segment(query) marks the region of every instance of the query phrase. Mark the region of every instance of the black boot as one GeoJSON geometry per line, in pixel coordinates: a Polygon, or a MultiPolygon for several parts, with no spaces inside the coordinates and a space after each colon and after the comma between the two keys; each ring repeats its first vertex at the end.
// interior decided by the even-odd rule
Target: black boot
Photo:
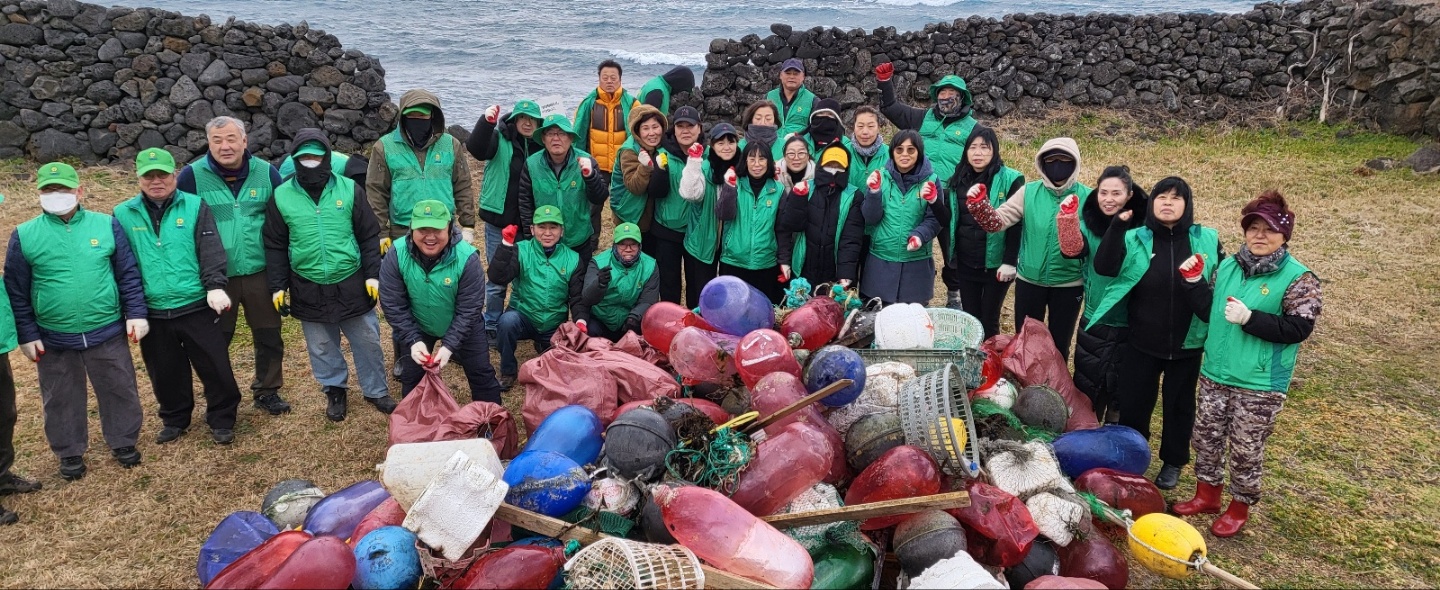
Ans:
{"type": "Polygon", "coordinates": [[[328,402],[326,410],[326,416],[329,420],[337,422],[345,420],[347,412],[347,389],[342,387],[325,387],[323,391],[327,397],[328,402]]]}

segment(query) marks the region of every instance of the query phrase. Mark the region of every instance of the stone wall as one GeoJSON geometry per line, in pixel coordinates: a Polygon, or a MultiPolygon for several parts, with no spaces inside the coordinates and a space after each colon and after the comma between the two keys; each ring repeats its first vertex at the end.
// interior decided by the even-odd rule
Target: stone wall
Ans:
{"type": "Polygon", "coordinates": [[[163,145],[184,163],[207,148],[203,125],[214,116],[229,115],[247,122],[250,148],[267,159],[287,153],[289,138],[302,127],[320,127],[328,131],[337,149],[353,153],[391,127],[396,108],[385,91],[384,70],[376,59],[343,47],[335,37],[302,24],[270,26],[231,21],[216,24],[205,16],[194,17],[153,9],[110,8],[68,0],[0,2],[0,158],[27,156],[40,161],[70,157],[84,162],[129,161],[141,149],[163,145]]]}
{"type": "Polygon", "coordinates": [[[1264,3],[1243,14],[1072,15],[1014,14],[999,20],[975,16],[925,26],[923,31],[812,29],[799,32],[786,25],[772,25],[770,36],[749,35],[739,40],[717,39],[710,44],[705,75],[698,93],[709,119],[732,118],[776,85],[778,64],[791,57],[802,58],[810,75],[806,83],[817,95],[836,97],[847,111],[861,104],[879,105],[879,93],[872,71],[873,65],[891,60],[901,99],[920,106],[928,102],[927,87],[945,74],[958,74],[967,81],[981,118],[1039,114],[1063,104],[1147,111],[1178,121],[1242,120],[1258,115],[1352,120],[1396,133],[1440,136],[1440,8],[1431,0],[1400,1],[1306,0],[1287,4],[1264,3]]]}

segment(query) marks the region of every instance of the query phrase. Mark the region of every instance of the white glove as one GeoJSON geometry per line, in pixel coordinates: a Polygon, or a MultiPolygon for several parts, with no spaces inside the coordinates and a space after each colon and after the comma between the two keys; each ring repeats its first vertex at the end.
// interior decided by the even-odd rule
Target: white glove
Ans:
{"type": "Polygon", "coordinates": [[[45,353],[43,342],[39,340],[20,344],[19,347],[24,356],[33,362],[38,362],[39,357],[45,353]]]}
{"type": "Polygon", "coordinates": [[[790,265],[782,264],[780,267],[781,274],[784,279],[788,281],[792,275],[792,269],[790,265]]]}
{"type": "Polygon", "coordinates": [[[588,324],[585,319],[575,320],[575,324],[579,330],[583,333],[588,335],[588,324]]]}
{"type": "Polygon", "coordinates": [[[206,297],[208,306],[218,314],[222,314],[231,307],[231,301],[224,289],[213,289],[208,291],[206,297]]]}
{"type": "Polygon", "coordinates": [[[1015,265],[1003,264],[998,269],[996,275],[996,279],[1001,282],[1012,282],[1015,278],[1017,273],[1015,265]]]}
{"type": "Polygon", "coordinates": [[[126,321],[126,331],[132,341],[137,343],[145,337],[149,331],[148,321],[145,319],[132,319],[126,321]]]}
{"type": "Polygon", "coordinates": [[[1225,309],[1225,319],[1231,323],[1239,325],[1245,325],[1252,315],[1252,311],[1243,303],[1232,297],[1228,297],[1225,309]]]}
{"type": "Polygon", "coordinates": [[[366,292],[371,299],[377,301],[379,300],[379,279],[366,279],[365,284],[366,292]]]}
{"type": "Polygon", "coordinates": [[[640,150],[637,155],[640,165],[646,167],[650,167],[652,164],[652,159],[650,155],[644,150],[640,150]]]}
{"type": "Polygon", "coordinates": [[[465,242],[473,244],[475,243],[475,229],[466,227],[462,229],[462,238],[465,242]]]}
{"type": "Polygon", "coordinates": [[[438,368],[443,368],[447,364],[451,357],[452,353],[449,349],[442,344],[437,343],[436,349],[430,361],[438,368]]]}
{"type": "Polygon", "coordinates": [[[852,282],[848,279],[840,279],[839,282],[840,286],[844,289],[848,289],[852,282]]]}
{"type": "Polygon", "coordinates": [[[497,123],[500,112],[500,109],[499,105],[490,105],[483,114],[487,122],[493,124],[497,123]]]}
{"type": "Polygon", "coordinates": [[[424,366],[430,361],[430,354],[428,348],[422,340],[412,345],[411,350],[411,359],[418,365],[424,366]]]}

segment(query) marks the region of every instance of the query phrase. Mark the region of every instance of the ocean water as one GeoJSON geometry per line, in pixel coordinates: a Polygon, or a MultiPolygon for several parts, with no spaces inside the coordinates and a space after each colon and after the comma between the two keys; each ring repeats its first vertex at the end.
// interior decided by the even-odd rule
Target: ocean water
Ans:
{"type": "MultiPolygon", "coordinates": [[[[704,55],[712,38],[738,39],[752,33],[766,37],[771,23],[787,23],[799,30],[816,26],[873,29],[892,25],[900,31],[917,30],[929,23],[977,15],[997,18],[1014,12],[1085,13],[1158,13],[1178,8],[1174,0],[835,0],[613,1],[529,0],[518,2],[494,0],[110,0],[118,5],[154,7],[190,15],[206,14],[222,24],[228,18],[270,24],[306,22],[338,37],[346,49],[357,49],[379,58],[387,71],[387,89],[395,99],[408,88],[423,87],[439,94],[449,123],[469,126],[490,104],[510,105],[523,97],[560,105],[569,112],[596,85],[595,66],[604,59],[614,59],[624,66],[624,86],[635,91],[651,77],[679,65],[695,68],[697,86],[704,72],[704,55]]],[[[1243,12],[1253,7],[1253,0],[1199,0],[1184,5],[1188,12],[1243,12]]]]}

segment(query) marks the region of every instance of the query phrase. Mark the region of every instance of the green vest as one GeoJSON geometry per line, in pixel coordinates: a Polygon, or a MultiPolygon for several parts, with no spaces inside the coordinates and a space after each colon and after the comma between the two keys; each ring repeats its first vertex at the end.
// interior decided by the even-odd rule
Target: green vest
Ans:
{"type": "MultiPolygon", "coordinates": [[[[345,171],[350,156],[341,152],[331,151],[330,167],[333,175],[343,175],[345,171]]],[[[282,179],[287,179],[294,174],[296,166],[293,155],[285,158],[282,162],[278,170],[282,179]]]]}
{"type": "Polygon", "coordinates": [[[1085,255],[1082,259],[1082,283],[1084,306],[1081,317],[1089,321],[1080,327],[1086,329],[1093,325],[1100,325],[1114,327],[1128,327],[1128,321],[1125,308],[1127,303],[1125,299],[1119,300],[1104,316],[1097,316],[1095,313],[1109,286],[1117,278],[1099,274],[1094,267],[1094,258],[1103,239],[1103,235],[1092,233],[1081,218],[1079,223],[1080,231],[1087,248],[1085,255]]]}
{"type": "MultiPolygon", "coordinates": [[[[1003,166],[992,178],[987,187],[990,205],[994,208],[999,208],[1009,197],[1009,190],[1016,179],[1023,177],[1020,172],[1007,166],[1003,166]]],[[[965,195],[951,191],[946,196],[951,212],[951,220],[947,229],[953,257],[958,251],[957,231],[959,226],[960,208],[965,207],[965,195]]],[[[1005,239],[1005,232],[987,233],[985,264],[987,269],[997,268],[1003,264],[1005,239]]]]}
{"type": "Polygon", "coordinates": [[[928,204],[919,195],[926,181],[940,183],[933,174],[925,181],[917,182],[903,193],[893,178],[885,178],[880,192],[885,215],[872,231],[871,254],[885,261],[900,263],[924,260],[933,256],[929,241],[914,251],[908,251],[907,244],[911,232],[923,221],[928,204]]]}
{"type": "Polygon", "coordinates": [[[3,280],[0,280],[0,354],[8,353],[18,347],[18,338],[16,325],[10,301],[3,280]]]}
{"type": "Polygon", "coordinates": [[[316,284],[336,284],[355,273],[360,267],[359,246],[354,233],[352,220],[355,189],[353,180],[342,176],[332,176],[317,204],[293,178],[277,188],[275,198],[278,211],[289,228],[289,247],[290,265],[296,274],[316,284]]]}
{"type": "Polygon", "coordinates": [[[195,224],[201,204],[200,197],[176,190],[171,205],[163,212],[158,235],[154,230],[143,195],[138,195],[120,204],[114,211],[133,249],[142,277],[147,307],[157,310],[173,310],[196,302],[205,298],[206,292],[200,278],[200,269],[195,238],[195,224]]]}
{"type": "Polygon", "coordinates": [[[636,139],[632,134],[616,151],[614,170],[610,177],[611,181],[609,189],[611,209],[621,222],[635,223],[638,225],[644,212],[647,198],[644,194],[631,193],[624,183],[620,163],[620,154],[627,150],[639,154],[640,148],[636,139]]]}
{"type": "Polygon", "coordinates": [[[411,314],[426,335],[439,338],[445,335],[454,319],[457,291],[466,263],[478,250],[465,241],[455,242],[429,272],[413,256],[408,238],[397,239],[394,245],[399,270],[403,279],[410,303],[411,314]]]}
{"type": "Polygon", "coordinates": [[[680,196],[679,189],[683,173],[685,161],[684,157],[673,157],[667,153],[668,163],[665,170],[669,177],[669,192],[666,198],[656,201],[654,208],[654,221],[667,229],[682,233],[686,232],[693,210],[696,205],[680,196]]]}
{"type": "Polygon", "coordinates": [[[391,225],[409,228],[411,214],[416,203],[423,200],[431,199],[443,202],[451,212],[455,212],[453,177],[453,169],[455,162],[454,143],[448,134],[443,134],[425,152],[426,163],[422,166],[417,159],[417,153],[402,136],[402,132],[399,128],[381,138],[385,153],[386,163],[391,175],[391,197],[389,211],[391,225]]]}
{"type": "Polygon", "coordinates": [[[240,188],[238,195],[230,190],[221,176],[211,168],[209,158],[203,157],[190,165],[195,179],[197,193],[210,209],[227,255],[227,276],[234,277],[256,274],[264,270],[265,264],[262,231],[267,206],[275,188],[271,185],[270,164],[253,155],[248,163],[249,170],[246,179],[240,188]]]}
{"type": "Polygon", "coordinates": [[[1288,392],[1300,344],[1284,344],[1270,342],[1244,332],[1240,325],[1230,323],[1223,318],[1227,297],[1234,297],[1253,310],[1279,315],[1283,313],[1283,299],[1290,285],[1310,270],[1287,253],[1285,260],[1275,272],[1246,278],[1237,261],[1232,257],[1222,262],[1216,274],[1211,316],[1214,320],[1210,324],[1201,374],[1222,385],[1258,391],[1288,392]]]}
{"type": "Polygon", "coordinates": [[[1055,221],[1059,208],[1059,202],[1068,194],[1076,194],[1081,211],[1092,190],[1078,181],[1064,194],[1057,194],[1037,180],[1025,184],[1023,223],[1017,268],[1018,276],[1033,284],[1047,287],[1080,281],[1082,261],[1064,258],[1059,248],[1058,231],[1055,221]]]}
{"type": "MultiPolygon", "coordinates": [[[[837,230],[835,234],[835,250],[838,254],[841,236],[848,217],[849,211],[858,192],[854,187],[848,186],[841,192],[839,215],[837,221],[837,230]]],[[[803,276],[803,264],[807,251],[807,240],[804,232],[799,232],[794,237],[795,243],[792,253],[791,263],[793,276],[803,276]]],[[[813,180],[804,182],[811,191],[807,194],[807,201],[809,196],[813,196],[815,189],[813,180]]]]}
{"type": "Polygon", "coordinates": [[[963,155],[966,144],[976,123],[975,119],[968,115],[946,125],[933,108],[927,111],[925,118],[918,131],[924,140],[926,156],[930,159],[938,177],[947,180],[952,176],[963,155]]]}
{"type": "Polygon", "coordinates": [[[858,190],[866,190],[866,182],[871,173],[878,170],[884,172],[885,164],[890,161],[889,150],[882,140],[876,139],[880,145],[879,150],[870,158],[868,162],[858,155],[852,147],[850,156],[848,184],[858,190]]]}
{"type": "Polygon", "coordinates": [[[657,263],[650,255],[641,252],[638,260],[628,268],[617,263],[614,259],[613,249],[597,255],[594,259],[598,272],[611,272],[611,280],[602,300],[591,308],[592,315],[611,330],[619,330],[635,306],[644,287],[656,271],[657,263]]]}
{"type": "Polygon", "coordinates": [[[481,210],[497,214],[503,214],[510,184],[510,166],[515,154],[514,143],[500,135],[494,156],[486,164],[481,184],[479,198],[479,206],[481,210]]]}
{"type": "Polygon", "coordinates": [[[704,180],[705,192],[702,201],[698,203],[691,203],[690,214],[683,243],[686,251],[705,264],[713,264],[719,240],[719,229],[715,212],[715,204],[717,196],[717,187],[709,182],[712,170],[708,157],[702,164],[701,169],[704,180]]]}
{"type": "Polygon", "coordinates": [[[802,86],[797,91],[794,99],[787,110],[782,100],[783,96],[781,88],[772,89],[765,97],[772,102],[780,113],[780,121],[777,121],[777,144],[783,144],[790,133],[797,133],[808,127],[812,106],[816,96],[808,89],[802,86]]]}
{"type": "Polygon", "coordinates": [[[749,270],[761,270],[777,266],[777,239],[774,229],[775,216],[780,203],[781,193],[778,183],[772,177],[768,178],[759,195],[753,194],[748,177],[739,179],[737,189],[737,218],[725,225],[723,252],[721,256],[722,263],[749,270]]]}
{"type": "Polygon", "coordinates": [[[55,215],[46,213],[17,226],[24,257],[32,268],[32,286],[30,296],[38,325],[48,331],[69,334],[86,333],[119,321],[121,317],[119,291],[112,265],[112,258],[116,247],[111,216],[78,208],[68,224],[55,215]]]}
{"type": "Polygon", "coordinates": [[[526,164],[531,180],[534,209],[547,205],[553,205],[560,209],[565,223],[561,244],[572,249],[582,246],[591,236],[594,230],[591,224],[591,205],[586,196],[586,187],[577,162],[578,158],[590,156],[579,148],[574,147],[558,177],[551,167],[548,152],[541,150],[528,157],[526,164]]]}
{"type": "MultiPolygon", "coordinates": [[[[672,94],[672,90],[669,85],[662,76],[656,76],[645,83],[641,88],[638,94],[639,100],[643,102],[651,92],[657,90],[662,93],[662,101],[658,108],[662,115],[669,117],[670,113],[670,103],[672,94]]],[[[628,113],[626,119],[628,122],[628,113]]]]}
{"type": "Polygon", "coordinates": [[[517,244],[517,253],[521,267],[519,275],[511,283],[510,306],[524,316],[540,332],[553,330],[566,320],[569,314],[567,303],[569,295],[569,281],[580,262],[579,254],[558,243],[553,255],[547,257],[539,243],[533,239],[526,239],[517,244]]]}
{"type": "MultiPolygon", "coordinates": [[[[1149,269],[1153,252],[1153,233],[1148,227],[1140,226],[1125,233],[1126,255],[1119,274],[1107,283],[1099,302],[1092,309],[1087,298],[1086,309],[1090,324],[1087,328],[1096,324],[1100,318],[1108,316],[1127,299],[1130,292],[1149,269]]],[[[1193,223],[1188,232],[1192,253],[1199,254],[1212,275],[1219,255],[1218,231],[1193,223]]],[[[1198,349],[1204,346],[1207,331],[1206,322],[1193,316],[1182,349],[1198,349]]],[[[1116,314],[1123,318],[1125,314],[1116,314]]]]}

